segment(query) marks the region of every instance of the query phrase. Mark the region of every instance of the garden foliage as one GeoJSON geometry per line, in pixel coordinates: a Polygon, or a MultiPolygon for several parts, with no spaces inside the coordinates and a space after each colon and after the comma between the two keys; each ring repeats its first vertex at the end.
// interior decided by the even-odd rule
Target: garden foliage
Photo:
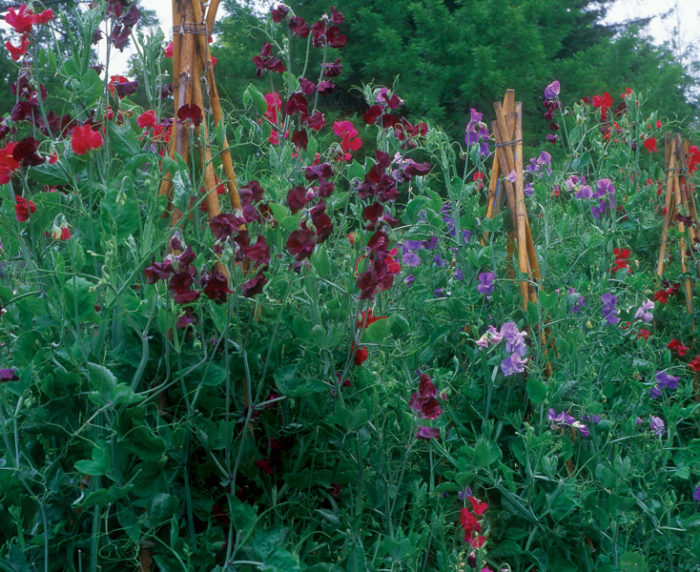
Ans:
{"type": "MultiPolygon", "coordinates": [[[[236,167],[242,208],[234,212],[222,194],[223,213],[210,220],[202,210],[206,193],[197,157],[168,159],[166,149],[174,121],[186,122],[195,141],[201,111],[187,107],[173,113],[162,37],[140,44],[143,84],[90,67],[90,45],[104,17],[115,42],[130,23],[126,2],[110,1],[77,17],[71,52],[35,49],[33,28],[54,25],[56,16],[36,9],[11,40],[19,49],[14,108],[0,128],[0,567],[4,570],[544,570],[694,570],[700,545],[697,376],[700,360],[692,313],[686,311],[676,231],[671,231],[663,282],[655,275],[664,202],[663,135],[678,128],[634,90],[570,100],[566,83],[543,85],[538,111],[551,141],[528,141],[540,151],[527,162],[527,208],[542,275],[537,303],[522,310],[516,262],[506,254],[510,215],[484,218],[491,153],[486,109],[473,110],[462,141],[452,141],[438,126],[406,119],[401,111],[414,94],[366,84],[363,118],[331,120],[326,98],[344,72],[343,53],[354,41],[346,17],[334,7],[306,21],[284,6],[274,8],[267,24],[268,39],[249,66],[261,77],[241,94],[246,113],[227,117],[227,134],[236,167]],[[67,94],[60,114],[46,106],[42,75],[59,77],[67,94]],[[296,68],[291,54],[315,53],[321,64],[296,68]],[[167,172],[173,180],[171,204],[157,190],[167,172]],[[173,227],[164,213],[173,206],[187,214],[173,227]],[[146,107],[131,99],[138,86],[146,95],[146,107]],[[551,160],[556,145],[563,159],[551,160]]],[[[689,193],[700,153],[691,145],[684,186],[689,193]]],[[[690,278],[696,278],[696,245],[689,246],[690,278]]],[[[223,141],[223,130],[209,128],[213,138],[223,141]]]]}

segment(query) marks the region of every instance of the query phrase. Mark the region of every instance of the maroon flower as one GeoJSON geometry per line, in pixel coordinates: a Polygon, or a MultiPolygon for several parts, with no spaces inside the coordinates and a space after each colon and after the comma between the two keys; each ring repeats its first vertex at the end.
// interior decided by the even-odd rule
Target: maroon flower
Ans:
{"type": "Polygon", "coordinates": [[[210,272],[203,271],[200,278],[200,282],[203,288],[204,294],[209,298],[219,304],[225,302],[228,294],[232,292],[232,291],[228,289],[228,281],[225,275],[219,271],[215,266],[210,272]]]}
{"type": "Polygon", "coordinates": [[[283,73],[286,69],[281,60],[272,55],[272,46],[269,42],[264,42],[260,54],[252,58],[252,59],[256,66],[256,77],[262,77],[264,71],[267,70],[279,73],[283,73]]]}
{"type": "Polygon", "coordinates": [[[340,33],[340,29],[336,26],[328,26],[328,23],[324,20],[319,20],[313,24],[311,28],[312,40],[313,46],[319,48],[325,45],[335,48],[343,48],[347,41],[347,37],[340,33]]]}
{"type": "Polygon", "coordinates": [[[302,38],[308,37],[310,30],[308,25],[306,21],[301,17],[294,16],[290,18],[289,25],[290,30],[296,35],[302,38]]]}
{"type": "Polygon", "coordinates": [[[373,229],[375,224],[381,216],[383,212],[383,206],[379,202],[375,202],[364,208],[362,213],[363,219],[372,225],[372,228],[368,224],[368,228],[373,229]]]}
{"type": "Polygon", "coordinates": [[[306,226],[302,226],[301,228],[294,231],[290,234],[286,243],[287,250],[298,261],[309,258],[313,250],[315,243],[315,233],[306,226]]]}
{"type": "Polygon", "coordinates": [[[282,22],[285,18],[289,12],[289,8],[282,4],[278,4],[276,7],[271,9],[270,14],[273,22],[278,23],[282,22]]]}
{"type": "Polygon", "coordinates": [[[218,239],[222,241],[226,240],[229,237],[240,230],[241,221],[231,213],[221,213],[211,219],[209,224],[213,235],[218,239]]]}
{"type": "Polygon", "coordinates": [[[310,95],[314,93],[316,86],[314,82],[304,77],[299,77],[299,81],[302,92],[306,95],[310,95]]]}
{"type": "Polygon", "coordinates": [[[17,142],[13,150],[13,158],[24,166],[36,166],[45,163],[45,158],[38,155],[36,152],[39,146],[39,141],[31,137],[27,137],[17,142]]]}
{"type": "Polygon", "coordinates": [[[239,189],[239,196],[242,204],[250,204],[258,202],[262,200],[264,192],[263,189],[257,180],[252,180],[239,189]]]}
{"type": "Polygon", "coordinates": [[[418,417],[423,417],[429,419],[437,419],[442,413],[441,408],[436,398],[437,392],[435,385],[427,374],[421,374],[418,392],[413,393],[409,402],[409,407],[418,413],[418,417]]]}
{"type": "Polygon", "coordinates": [[[334,63],[328,62],[322,64],[323,72],[323,76],[328,78],[335,77],[339,76],[342,71],[342,64],[340,59],[338,58],[334,63]]]}
{"type": "Polygon", "coordinates": [[[167,259],[162,262],[155,262],[144,270],[145,277],[148,284],[153,284],[160,280],[167,280],[174,271],[171,260],[167,259]]]}
{"type": "Polygon", "coordinates": [[[193,302],[198,299],[201,293],[190,289],[190,287],[194,281],[192,274],[187,270],[180,270],[171,277],[169,284],[169,288],[173,295],[174,301],[179,304],[185,304],[193,302]]]}
{"type": "Polygon", "coordinates": [[[317,91],[320,95],[324,95],[333,92],[337,86],[330,81],[320,81],[316,87],[317,91]]]}
{"type": "Polygon", "coordinates": [[[296,186],[288,191],[286,199],[287,206],[291,209],[292,214],[296,214],[300,209],[304,207],[307,201],[306,196],[306,189],[302,186],[296,186]]]}
{"type": "Polygon", "coordinates": [[[267,280],[263,273],[264,267],[252,278],[245,282],[242,287],[243,295],[249,298],[255,295],[262,293],[262,288],[267,282],[267,280]]]}
{"type": "Polygon", "coordinates": [[[344,22],[345,18],[343,14],[337,11],[336,7],[335,6],[331,6],[330,8],[331,12],[331,16],[330,20],[336,24],[340,24],[344,22]]]}
{"type": "Polygon", "coordinates": [[[319,203],[313,207],[310,211],[311,218],[316,230],[318,237],[317,242],[320,243],[324,241],[329,237],[333,230],[333,224],[330,218],[326,213],[326,206],[323,201],[319,201],[319,203]]]}
{"type": "Polygon", "coordinates": [[[305,122],[309,128],[315,130],[313,131],[318,131],[325,126],[325,118],[321,112],[316,112],[311,116],[307,118],[305,122]]]}
{"type": "Polygon", "coordinates": [[[388,248],[389,241],[388,237],[385,232],[380,231],[376,231],[369,240],[368,244],[368,248],[372,251],[382,251],[386,252],[388,248]]]}
{"type": "Polygon", "coordinates": [[[305,177],[308,181],[312,181],[318,179],[330,178],[333,174],[332,166],[329,163],[325,162],[319,164],[306,167],[305,173],[305,177]]]}
{"type": "Polygon", "coordinates": [[[285,106],[285,114],[290,115],[297,113],[299,113],[303,122],[308,116],[308,103],[306,97],[302,93],[296,92],[291,95],[285,106]]]}
{"type": "Polygon", "coordinates": [[[363,116],[363,119],[366,124],[374,124],[379,117],[382,113],[382,106],[376,104],[371,106],[370,106],[363,116]]]}
{"type": "Polygon", "coordinates": [[[294,132],[291,138],[293,145],[294,143],[297,147],[306,150],[308,143],[308,135],[304,129],[301,129],[295,132],[294,132]]]}
{"type": "Polygon", "coordinates": [[[193,307],[186,307],[184,313],[180,316],[176,322],[176,327],[181,330],[190,324],[195,324],[199,322],[199,318],[192,308],[193,307]]]}
{"type": "Polygon", "coordinates": [[[265,265],[269,264],[270,258],[270,249],[265,239],[262,235],[258,235],[256,242],[252,245],[248,245],[242,248],[243,254],[246,258],[256,263],[256,265],[265,265]]]}
{"type": "Polygon", "coordinates": [[[182,123],[191,122],[195,127],[199,125],[203,118],[201,109],[197,105],[193,104],[184,104],[178,109],[177,113],[178,123],[182,123]]]}

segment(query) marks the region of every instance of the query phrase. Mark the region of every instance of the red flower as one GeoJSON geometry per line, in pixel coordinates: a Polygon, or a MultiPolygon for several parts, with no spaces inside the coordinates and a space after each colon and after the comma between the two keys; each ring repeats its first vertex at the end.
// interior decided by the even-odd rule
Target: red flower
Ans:
{"type": "Polygon", "coordinates": [[[627,99],[625,98],[632,94],[632,89],[628,87],[624,89],[626,90],[621,95],[622,99],[627,99]]]}
{"type": "Polygon", "coordinates": [[[157,124],[155,112],[154,110],[148,110],[141,114],[137,119],[137,124],[142,128],[149,127],[153,127],[157,124]]]}
{"type": "Polygon", "coordinates": [[[637,338],[643,338],[644,340],[648,340],[650,333],[648,330],[644,329],[640,329],[637,335],[637,338]]]}
{"type": "Polygon", "coordinates": [[[612,107],[613,103],[612,97],[605,91],[603,95],[594,95],[592,101],[595,108],[607,109],[612,107]]]}
{"type": "Polygon", "coordinates": [[[8,12],[5,17],[6,22],[17,32],[23,34],[31,31],[32,26],[35,22],[35,17],[31,9],[27,9],[25,2],[20,6],[17,12],[14,7],[9,7],[8,12]]]}
{"type": "Polygon", "coordinates": [[[167,58],[172,58],[173,56],[173,43],[171,40],[170,42],[166,47],[164,51],[164,57],[167,58]]]}
{"type": "Polygon", "coordinates": [[[365,311],[360,313],[360,319],[357,320],[357,328],[366,328],[371,324],[379,320],[388,318],[385,316],[373,316],[373,311],[370,307],[369,309],[365,311]]]}
{"type": "Polygon", "coordinates": [[[14,157],[14,153],[15,143],[11,141],[4,148],[0,148],[0,184],[5,184],[9,182],[13,171],[19,168],[19,162],[14,157]]]}
{"type": "Polygon", "coordinates": [[[196,104],[184,104],[177,110],[177,121],[180,123],[184,123],[191,122],[196,128],[201,122],[203,118],[201,109],[196,104]]]}
{"type": "Polygon", "coordinates": [[[697,166],[700,161],[700,150],[697,146],[693,145],[688,148],[687,157],[687,163],[689,174],[693,174],[697,170],[697,166]]]}
{"type": "Polygon", "coordinates": [[[341,147],[346,155],[353,151],[358,150],[362,145],[362,140],[357,135],[359,134],[350,121],[335,121],[333,127],[334,133],[341,138],[341,147]]]}
{"type": "Polygon", "coordinates": [[[354,363],[358,366],[368,359],[368,349],[364,346],[360,346],[356,351],[354,359],[354,363]]]}
{"type": "Polygon", "coordinates": [[[54,240],[67,240],[71,238],[71,233],[69,227],[64,225],[60,229],[56,228],[52,231],[51,236],[54,240]]]}
{"type": "Polygon", "coordinates": [[[470,512],[468,508],[462,508],[460,512],[461,519],[461,523],[464,529],[465,533],[465,541],[468,542],[472,536],[475,531],[480,533],[481,529],[481,526],[476,517],[470,512]]]}
{"type": "Polygon", "coordinates": [[[656,152],[658,151],[657,146],[657,142],[656,138],[652,137],[650,137],[644,140],[644,146],[648,152],[649,153],[656,152]]]}
{"type": "Polygon", "coordinates": [[[692,371],[700,372],[700,355],[698,355],[688,364],[692,371]]]}
{"type": "Polygon", "coordinates": [[[82,126],[78,126],[73,129],[71,137],[71,146],[74,153],[80,155],[84,155],[88,150],[100,148],[103,144],[103,139],[102,135],[99,131],[95,131],[91,129],[90,125],[84,125],[82,126]]]}
{"type": "Polygon", "coordinates": [[[488,504],[484,502],[480,502],[479,500],[472,496],[469,497],[469,498],[474,514],[478,516],[484,513],[488,508],[488,504]]]}
{"type": "Polygon", "coordinates": [[[667,345],[668,348],[677,352],[678,356],[682,357],[685,355],[689,348],[676,339],[672,339],[667,345]]]}
{"type": "Polygon", "coordinates": [[[16,217],[18,222],[26,222],[29,218],[30,214],[36,212],[36,207],[34,203],[30,200],[28,201],[22,197],[16,194],[15,199],[15,207],[16,217]]]}
{"type": "Polygon", "coordinates": [[[13,60],[14,61],[18,61],[21,57],[25,55],[28,47],[30,43],[26,33],[22,35],[21,42],[19,46],[15,46],[9,41],[5,42],[5,46],[13,60]]]}
{"type": "Polygon", "coordinates": [[[667,303],[668,299],[668,292],[664,289],[659,289],[654,295],[654,299],[655,301],[659,301],[661,303],[667,303]]]}
{"type": "Polygon", "coordinates": [[[476,538],[470,538],[468,541],[471,546],[476,549],[478,549],[482,546],[485,541],[485,537],[482,536],[478,534],[476,538]]]}

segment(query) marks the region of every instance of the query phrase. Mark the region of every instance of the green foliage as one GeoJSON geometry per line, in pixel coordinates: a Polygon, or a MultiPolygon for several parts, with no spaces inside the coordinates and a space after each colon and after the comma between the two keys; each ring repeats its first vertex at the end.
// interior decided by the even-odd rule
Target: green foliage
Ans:
{"type": "MultiPolygon", "coordinates": [[[[40,136],[39,154],[57,161],[13,167],[0,193],[0,561],[6,569],[87,570],[137,568],[150,558],[159,570],[324,571],[353,570],[462,570],[469,566],[517,570],[693,570],[698,549],[698,405],[693,384],[699,349],[681,288],[686,278],[698,279],[693,246],[685,273],[678,257],[678,231],[670,233],[664,285],[655,275],[664,198],[656,193],[665,176],[660,153],[647,152],[642,142],[676,129],[636,91],[626,96],[627,111],[602,124],[599,110],[581,101],[560,111],[561,145],[550,169],[527,176],[534,189],[526,204],[541,274],[537,303],[522,310],[515,261],[508,253],[509,213],[484,219],[487,181],[474,177],[491,162],[437,128],[410,135],[374,124],[357,131],[362,147],[352,150],[332,128],[331,113],[317,132],[281,109],[272,120],[262,81],[240,89],[241,109],[228,116],[228,138],[241,187],[259,181],[264,197],[247,205],[246,234],[217,238],[201,209],[203,177],[195,157],[166,159],[163,132],[139,125],[142,95],[104,100],[89,69],[89,42],[78,43],[69,58],[46,58],[47,73],[63,78],[62,106],[81,122],[94,116],[105,141],[81,155],[72,150],[71,135],[40,136]],[[615,208],[596,211],[600,199],[586,198],[574,176],[614,185],[615,208]],[[173,180],[172,200],[185,214],[173,227],[163,213],[170,207],[158,191],[165,176],[173,180]],[[321,180],[310,178],[307,168],[328,163],[334,190],[321,197],[321,180]],[[313,237],[308,258],[295,253],[290,236],[306,227],[313,237]],[[310,137],[306,148],[282,136],[273,144],[271,134],[302,130],[310,137]],[[217,263],[226,270],[224,293],[209,290],[217,263]],[[259,263],[247,248],[263,239],[270,258],[259,263]],[[307,204],[296,210],[287,192],[300,185],[307,204]],[[680,378],[652,397],[660,372],[680,378]],[[652,322],[636,314],[643,302],[656,298],[652,322]],[[320,199],[332,225],[326,240],[321,239],[320,199]],[[381,200],[375,181],[397,190],[396,198],[381,200]],[[524,361],[514,374],[504,364],[515,352],[524,361]],[[179,280],[199,296],[182,301],[179,280]],[[604,310],[606,293],[617,297],[616,310],[604,310]],[[690,347],[685,355],[668,345],[672,338],[690,347]],[[492,291],[484,292],[486,272],[494,273],[492,291]],[[380,283],[366,286],[373,272],[383,272],[380,283]],[[250,283],[261,275],[265,282],[256,294],[250,283]],[[188,246],[195,256],[186,265],[181,252],[188,246]],[[35,206],[22,214],[21,197],[35,206]],[[384,221],[371,220],[375,203],[384,221]],[[102,117],[108,102],[115,115],[102,117]]],[[[384,5],[373,14],[358,7],[357,21],[393,16],[422,31],[423,45],[406,47],[407,60],[431,49],[429,14],[459,13],[464,4],[411,5],[410,11],[384,5]]],[[[143,38],[142,57],[153,83],[143,91],[151,104],[162,76],[161,38],[143,38]]],[[[430,65],[415,69],[436,84],[432,98],[416,81],[411,89],[438,113],[447,113],[445,78],[430,65]]],[[[280,100],[297,89],[297,68],[318,71],[314,60],[289,58],[280,100]]],[[[578,36],[537,30],[566,57],[578,36]]],[[[530,19],[514,4],[503,9],[527,31],[530,19]]],[[[377,101],[377,87],[363,87],[364,107],[377,101]]],[[[29,121],[17,121],[17,137],[35,132],[29,121]]],[[[309,115],[332,104],[309,99],[309,115]]],[[[77,29],[88,31],[96,15],[86,14],[77,29]]],[[[304,54],[303,41],[291,37],[293,54],[304,54]]],[[[562,100],[578,100],[563,88],[562,100]]]]}

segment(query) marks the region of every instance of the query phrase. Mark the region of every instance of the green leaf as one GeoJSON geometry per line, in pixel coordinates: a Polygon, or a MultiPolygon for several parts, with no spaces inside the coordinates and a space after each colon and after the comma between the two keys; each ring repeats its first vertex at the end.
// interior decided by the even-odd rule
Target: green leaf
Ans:
{"type": "Polygon", "coordinates": [[[391,319],[385,318],[387,319],[380,319],[374,322],[367,327],[362,337],[362,342],[377,343],[381,343],[388,337],[391,326],[391,319]]]}
{"type": "Polygon", "coordinates": [[[530,376],[527,381],[526,385],[528,397],[536,405],[540,404],[545,400],[547,393],[546,385],[538,377],[530,376]]]}
{"type": "Polygon", "coordinates": [[[312,264],[318,273],[322,278],[327,277],[330,270],[331,262],[327,250],[324,245],[318,245],[314,250],[310,259],[312,264]]]}
{"type": "Polygon", "coordinates": [[[139,227],[140,215],[137,203],[132,197],[128,197],[126,193],[115,190],[108,190],[105,195],[100,205],[101,209],[101,219],[105,230],[114,234],[118,243],[122,243],[125,239],[136,232],[139,227]]]}
{"type": "Polygon", "coordinates": [[[86,321],[95,322],[99,321],[99,316],[94,308],[97,301],[97,295],[94,289],[94,284],[83,277],[73,276],[67,280],[63,287],[63,297],[65,305],[66,318],[70,321],[76,320],[80,322],[86,321]]]}
{"type": "Polygon", "coordinates": [[[291,397],[298,397],[322,392],[328,390],[328,386],[322,381],[317,379],[307,379],[297,376],[298,364],[293,364],[279,369],[273,374],[273,378],[277,387],[283,395],[291,397]]]}
{"type": "Polygon", "coordinates": [[[244,105],[248,106],[251,102],[258,113],[262,115],[267,111],[267,103],[263,94],[250,83],[243,92],[242,100],[244,105]]]}
{"type": "Polygon", "coordinates": [[[637,552],[633,552],[629,551],[621,554],[619,563],[621,572],[647,572],[647,564],[643,555],[637,552]]]}

